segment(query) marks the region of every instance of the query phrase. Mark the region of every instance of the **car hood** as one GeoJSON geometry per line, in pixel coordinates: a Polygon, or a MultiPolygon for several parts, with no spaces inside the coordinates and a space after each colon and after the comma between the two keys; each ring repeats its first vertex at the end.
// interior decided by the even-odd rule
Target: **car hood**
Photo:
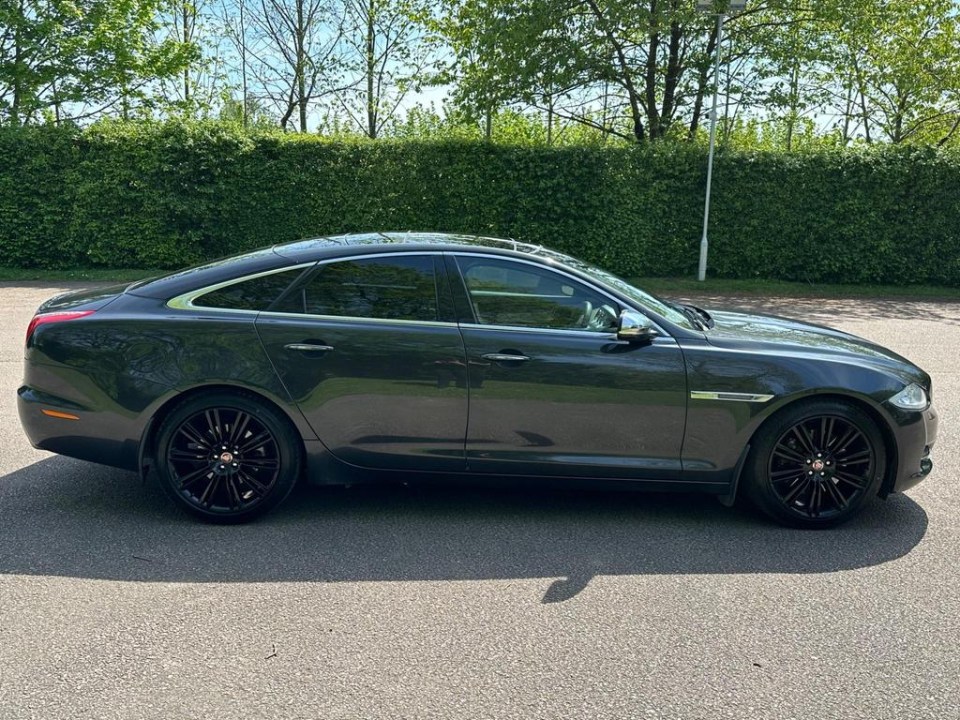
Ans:
{"type": "Polygon", "coordinates": [[[774,353],[797,353],[829,356],[861,363],[865,362],[897,371],[902,376],[929,385],[929,376],[907,359],[884,347],[854,335],[831,328],[775,316],[724,311],[710,311],[716,325],[705,333],[707,341],[714,346],[729,349],[759,350],[774,353]]]}

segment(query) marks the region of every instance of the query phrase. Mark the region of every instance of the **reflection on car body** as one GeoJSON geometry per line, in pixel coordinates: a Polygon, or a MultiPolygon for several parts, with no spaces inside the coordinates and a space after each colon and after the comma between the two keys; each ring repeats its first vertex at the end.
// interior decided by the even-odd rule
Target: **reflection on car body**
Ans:
{"type": "Polygon", "coordinates": [[[728,503],[743,494],[771,516],[787,524],[816,528],[847,520],[872,498],[907,489],[929,474],[937,424],[929,375],[885,348],[836,330],[778,318],[707,310],[665,302],[596,267],[546,249],[497,239],[435,234],[387,233],[320,238],[267,248],[129,286],[68,294],[44,303],[27,332],[24,385],[18,391],[22,426],[35,447],[140,471],[152,466],[167,494],[184,509],[206,520],[241,521],[263,514],[283,500],[300,477],[321,484],[426,474],[447,478],[546,480],[713,493],[728,503]]]}

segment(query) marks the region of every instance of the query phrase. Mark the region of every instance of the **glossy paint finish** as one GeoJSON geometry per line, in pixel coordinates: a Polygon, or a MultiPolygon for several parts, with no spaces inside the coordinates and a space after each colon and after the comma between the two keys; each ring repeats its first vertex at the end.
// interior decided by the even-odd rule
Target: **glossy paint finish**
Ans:
{"type": "Polygon", "coordinates": [[[291,400],[298,406],[314,431],[334,457],[357,466],[383,469],[464,470],[464,442],[468,418],[468,398],[463,341],[455,324],[422,325],[413,323],[332,319],[321,321],[305,317],[271,316],[268,312],[259,318],[256,325],[265,348],[291,400]],[[330,351],[289,349],[290,344],[331,347],[330,351]]]}
{"type": "Polygon", "coordinates": [[[735,464],[741,450],[766,418],[790,403],[806,397],[832,395],[853,401],[868,409],[902,455],[918,459],[884,485],[884,491],[903,490],[906,477],[914,473],[925,448],[934,444],[938,419],[932,407],[923,413],[906,413],[885,402],[910,382],[930,389],[930,375],[888,350],[862,339],[835,330],[773,317],[719,312],[713,315],[717,325],[700,340],[684,343],[690,388],[774,395],[767,403],[732,403],[715,400],[691,400],[684,449],[684,467],[690,471],[722,475],[735,464]],[[717,436],[728,440],[718,444],[717,436]]]}
{"type": "MultiPolygon", "coordinates": [[[[163,302],[127,294],[113,299],[109,314],[100,311],[80,321],[39,326],[27,347],[23,386],[19,390],[21,421],[35,447],[117,467],[137,469],[141,445],[157,411],[175,397],[198,388],[221,386],[250,390],[275,403],[287,403],[287,395],[261,347],[254,325],[255,315],[197,310],[188,314],[169,310],[163,302]],[[80,416],[80,421],[66,429],[61,421],[41,416],[40,408],[68,409],[80,416]]],[[[307,439],[313,432],[292,405],[290,416],[307,439]]]]}
{"type": "Polygon", "coordinates": [[[465,326],[462,331],[471,370],[470,430],[466,445],[470,470],[481,472],[675,480],[682,478],[680,456],[686,410],[686,380],[682,353],[673,338],[658,338],[653,344],[631,344],[596,333],[557,332],[465,326]],[[530,358],[524,361],[490,361],[483,356],[497,353],[514,354],[530,358]]]}
{"type": "Polygon", "coordinates": [[[150,461],[152,436],[170,404],[190,394],[222,388],[244,391],[281,410],[303,440],[312,482],[339,482],[349,470],[351,482],[371,475],[363,470],[436,472],[451,476],[610,479],[635,486],[731,492],[752,437],[767,418],[793,403],[809,397],[837,397],[863,408],[876,422],[887,445],[889,474],[880,494],[910,487],[930,472],[924,461],[936,438],[937,416],[932,406],[920,413],[898,410],[887,401],[910,382],[932,391],[928,374],[890,351],[845,333],[783,319],[717,312],[713,329],[703,329],[660,315],[615,284],[605,284],[545,250],[512,242],[439,235],[373,234],[307,241],[271,248],[132,286],[69,295],[47,302],[39,311],[93,309],[95,313],[79,320],[39,326],[26,346],[25,382],[19,393],[20,417],[26,433],[36,447],[133,470],[150,461]],[[434,257],[439,280],[437,321],[423,322],[194,307],[176,301],[200,290],[273,270],[392,252],[434,257]],[[658,334],[652,341],[626,342],[612,332],[484,325],[470,313],[455,257],[477,253],[549,268],[601,292],[617,308],[643,314],[658,334]],[[78,421],[44,415],[44,409],[74,414],[78,421]]]}

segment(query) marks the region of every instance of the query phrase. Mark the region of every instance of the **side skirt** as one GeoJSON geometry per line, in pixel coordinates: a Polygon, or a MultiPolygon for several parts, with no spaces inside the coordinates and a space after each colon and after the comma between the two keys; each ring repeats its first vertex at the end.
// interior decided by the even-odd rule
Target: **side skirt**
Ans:
{"type": "Polygon", "coordinates": [[[414,483],[507,488],[520,486],[549,489],[573,489],[624,490],[656,492],[698,492],[723,496],[731,492],[730,482],[678,481],[573,477],[539,476],[460,472],[423,472],[396,471],[364,468],[346,463],[332,456],[320,442],[307,442],[306,482],[311,485],[351,485],[385,483],[414,483]]]}

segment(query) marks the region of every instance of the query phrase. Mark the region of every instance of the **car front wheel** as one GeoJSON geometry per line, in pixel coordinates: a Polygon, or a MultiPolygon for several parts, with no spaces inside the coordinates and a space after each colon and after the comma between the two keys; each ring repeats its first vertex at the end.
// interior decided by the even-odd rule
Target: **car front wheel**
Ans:
{"type": "Polygon", "coordinates": [[[193,397],[176,407],[164,420],[157,435],[156,464],[162,489],[175,503],[192,515],[211,522],[234,523],[250,520],[269,511],[285,499],[295,485],[302,461],[302,451],[291,425],[279,412],[249,395],[218,392],[193,397]]]}
{"type": "Polygon", "coordinates": [[[748,495],[761,510],[783,524],[805,528],[831,527],[850,519],[876,496],[886,468],[886,453],[882,436],[872,418],[856,406],[833,400],[815,400],[789,407],[769,420],[756,435],[748,462],[746,478],[748,495]]]}

